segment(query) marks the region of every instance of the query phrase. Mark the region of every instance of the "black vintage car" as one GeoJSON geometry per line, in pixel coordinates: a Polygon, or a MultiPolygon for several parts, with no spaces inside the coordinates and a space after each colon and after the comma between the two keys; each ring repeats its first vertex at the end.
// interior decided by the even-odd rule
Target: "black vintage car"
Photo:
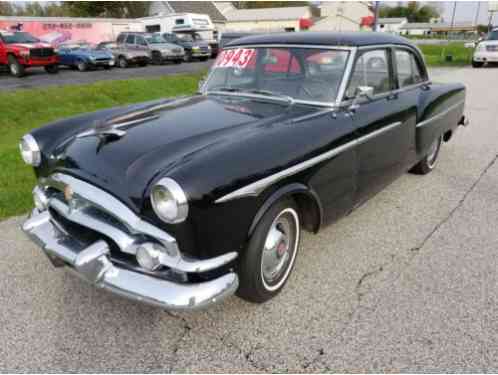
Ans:
{"type": "Polygon", "coordinates": [[[35,208],[22,230],[44,250],[55,266],[67,266],[89,282],[115,293],[169,309],[192,309],[212,304],[236,292],[248,301],[263,302],[276,295],[287,281],[297,256],[301,228],[314,233],[346,214],[408,170],[423,175],[434,169],[444,140],[449,141],[459,125],[467,124],[464,117],[465,87],[460,84],[435,84],[430,81],[420,51],[406,39],[383,34],[296,33],[243,37],[224,48],[197,95],[115,108],[60,121],[35,130],[23,138],[20,147],[25,162],[33,166],[39,182],[34,190],[35,208]]]}

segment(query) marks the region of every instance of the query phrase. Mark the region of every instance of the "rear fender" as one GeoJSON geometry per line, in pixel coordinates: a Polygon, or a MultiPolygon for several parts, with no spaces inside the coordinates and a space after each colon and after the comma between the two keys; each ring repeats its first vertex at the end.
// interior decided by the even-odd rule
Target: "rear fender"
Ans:
{"type": "Polygon", "coordinates": [[[465,87],[460,84],[433,84],[428,87],[421,96],[420,110],[418,114],[419,119],[416,126],[416,142],[417,154],[422,158],[437,138],[450,132],[450,135],[458,127],[463,115],[465,102],[465,87]]]}

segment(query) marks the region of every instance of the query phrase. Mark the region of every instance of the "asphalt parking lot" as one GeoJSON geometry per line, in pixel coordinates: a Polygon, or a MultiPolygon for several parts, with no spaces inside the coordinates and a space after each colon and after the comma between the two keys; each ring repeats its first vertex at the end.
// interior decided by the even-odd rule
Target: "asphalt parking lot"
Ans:
{"type": "Polygon", "coordinates": [[[188,63],[183,63],[178,65],[170,63],[162,65],[149,65],[146,67],[130,67],[125,69],[115,68],[108,70],[100,69],[92,71],[82,72],[65,67],[61,67],[59,73],[54,75],[47,74],[43,68],[33,68],[27,69],[27,76],[20,78],[14,77],[6,70],[0,71],[0,91],[10,91],[20,89],[40,88],[47,86],[61,85],[84,84],[105,80],[121,80],[133,78],[142,78],[174,74],[199,72],[208,69],[215,60],[211,59],[205,62],[196,61],[188,63]]]}
{"type": "Polygon", "coordinates": [[[18,228],[23,218],[13,218],[0,224],[0,343],[0,371],[83,371],[88,372],[119,371],[170,372],[198,371],[397,372],[497,372],[498,368],[498,233],[498,137],[497,118],[498,76],[492,70],[463,68],[434,71],[434,81],[461,81],[468,86],[467,112],[472,125],[459,131],[449,144],[445,144],[436,171],[424,177],[407,174],[350,215],[315,236],[305,234],[294,272],[285,289],[277,298],[263,305],[253,305],[234,297],[208,310],[192,313],[172,313],[119,298],[85,284],[66,272],[53,269],[43,254],[23,236],[18,228]]]}

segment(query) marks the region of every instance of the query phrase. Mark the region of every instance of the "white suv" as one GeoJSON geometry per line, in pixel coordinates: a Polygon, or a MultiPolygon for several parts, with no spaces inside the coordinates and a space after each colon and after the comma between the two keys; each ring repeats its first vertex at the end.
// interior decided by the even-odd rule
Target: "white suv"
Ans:
{"type": "Polygon", "coordinates": [[[481,67],[486,63],[498,63],[498,28],[494,28],[488,35],[487,38],[477,43],[473,56],[472,61],[472,67],[477,68],[481,67]]]}

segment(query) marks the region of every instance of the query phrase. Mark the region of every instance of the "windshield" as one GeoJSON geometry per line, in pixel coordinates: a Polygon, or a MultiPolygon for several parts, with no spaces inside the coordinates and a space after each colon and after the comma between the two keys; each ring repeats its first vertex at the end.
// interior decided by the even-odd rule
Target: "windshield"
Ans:
{"type": "Polygon", "coordinates": [[[286,96],[298,100],[328,103],[335,101],[344,72],[349,53],[345,50],[322,49],[316,48],[303,48],[259,47],[257,48],[236,48],[226,49],[222,51],[213,65],[209,78],[204,87],[207,92],[212,91],[238,93],[250,92],[286,96]]]}
{"type": "Polygon", "coordinates": [[[179,40],[190,42],[194,41],[194,39],[191,34],[182,34],[178,33],[177,36],[179,40]]]}
{"type": "Polygon", "coordinates": [[[1,36],[3,40],[6,44],[21,43],[34,43],[39,42],[39,40],[28,33],[24,32],[16,32],[12,33],[5,33],[1,34],[1,36]]]}
{"type": "Polygon", "coordinates": [[[488,35],[487,40],[498,40],[498,30],[495,30],[491,31],[488,35]]]}
{"type": "Polygon", "coordinates": [[[146,41],[150,44],[160,44],[167,43],[164,38],[160,35],[159,34],[156,34],[148,36],[145,37],[146,41]]]}

